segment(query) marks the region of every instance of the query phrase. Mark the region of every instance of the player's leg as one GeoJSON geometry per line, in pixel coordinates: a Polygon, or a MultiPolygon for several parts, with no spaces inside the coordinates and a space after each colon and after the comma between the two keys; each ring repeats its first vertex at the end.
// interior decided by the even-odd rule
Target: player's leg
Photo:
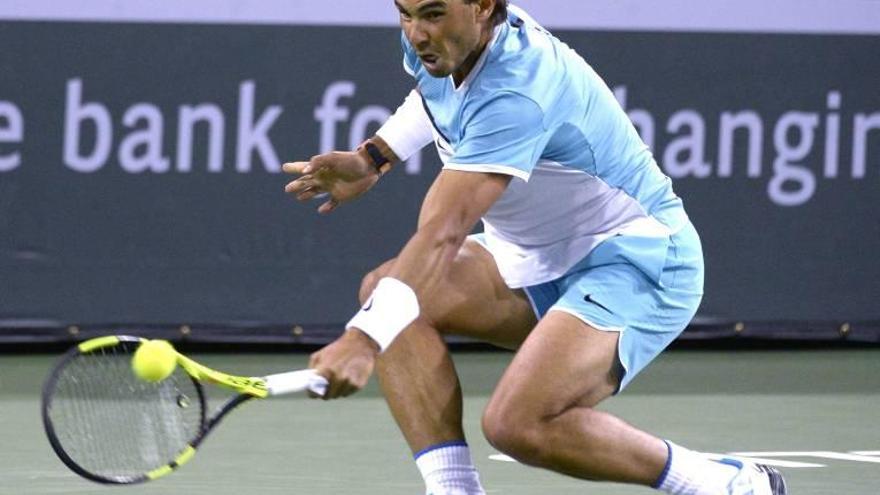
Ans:
{"type": "Polygon", "coordinates": [[[654,487],[668,494],[683,495],[725,495],[729,494],[782,495],[786,494],[784,481],[778,472],[764,466],[746,465],[734,460],[715,461],[646,433],[607,413],[593,409],[596,404],[615,392],[622,370],[617,356],[618,332],[595,329],[567,312],[551,311],[538,325],[524,344],[503,376],[484,414],[483,426],[487,439],[499,450],[524,463],[584,479],[630,483],[654,487]]]}
{"type": "MultiPolygon", "coordinates": [[[[504,347],[517,348],[537,321],[528,299],[523,292],[507,289],[491,255],[476,242],[469,240],[461,248],[446,278],[434,293],[423,297],[421,317],[401,334],[377,362],[377,374],[384,394],[393,415],[414,454],[427,485],[438,493],[482,493],[465,442],[462,427],[462,397],[457,375],[441,333],[448,332],[466,335],[504,347]]],[[[393,260],[384,264],[365,278],[360,293],[362,302],[368,297],[376,283],[392,266],[393,260]]]]}
{"type": "Polygon", "coordinates": [[[657,480],[664,468],[667,458],[667,446],[663,441],[636,429],[609,414],[595,410],[594,406],[617,391],[622,372],[617,356],[618,332],[597,330],[570,314],[552,310],[541,321],[517,354],[502,378],[484,414],[483,427],[488,440],[498,449],[525,463],[586,479],[628,482],[649,485],[657,480]]]}
{"type": "MultiPolygon", "coordinates": [[[[639,322],[651,319],[659,310],[652,295],[660,289],[632,263],[616,255],[627,247],[627,239],[614,239],[598,247],[578,269],[559,281],[561,296],[529,336],[504,374],[484,413],[483,428],[488,440],[500,450],[525,463],[554,470],[579,478],[649,484],[657,480],[666,464],[668,450],[664,442],[594,408],[600,402],[615,393],[634,372],[631,356],[645,354],[631,351],[645,344],[655,356],[683,327],[687,320],[654,340],[621,338],[633,335],[639,322]]],[[[665,248],[659,239],[658,248],[665,248]]]]}
{"type": "Polygon", "coordinates": [[[688,226],[669,240],[661,271],[652,272],[648,253],[657,253],[649,239],[616,238],[595,249],[576,272],[559,281],[562,295],[526,340],[502,379],[487,408],[483,423],[488,440],[500,449],[523,462],[582,478],[634,483],[656,487],[669,494],[708,495],[736,493],[739,478],[747,491],[741,493],[785,494],[784,481],[772,470],[749,472],[735,462],[715,462],[699,454],[647,434],[606,413],[593,409],[596,404],[625,386],[678,335],[694,314],[702,294],[702,258],[698,238],[692,227],[688,226]]]}

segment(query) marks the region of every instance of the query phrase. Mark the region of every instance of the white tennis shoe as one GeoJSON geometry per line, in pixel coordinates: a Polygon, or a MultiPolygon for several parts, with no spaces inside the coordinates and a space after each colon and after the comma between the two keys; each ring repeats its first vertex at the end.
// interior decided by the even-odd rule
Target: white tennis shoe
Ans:
{"type": "Polygon", "coordinates": [[[727,495],[787,495],[787,489],[784,477],[777,469],[761,464],[750,463],[728,458],[717,461],[739,468],[740,472],[732,479],[728,486],[727,495]]]}

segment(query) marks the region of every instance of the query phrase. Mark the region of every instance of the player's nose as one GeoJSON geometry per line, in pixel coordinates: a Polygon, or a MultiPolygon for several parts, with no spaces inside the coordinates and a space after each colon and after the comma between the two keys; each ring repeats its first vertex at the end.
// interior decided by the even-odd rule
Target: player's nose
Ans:
{"type": "Polygon", "coordinates": [[[406,31],[406,35],[411,45],[419,52],[420,52],[427,48],[430,42],[430,35],[420,22],[412,22],[406,31]]]}

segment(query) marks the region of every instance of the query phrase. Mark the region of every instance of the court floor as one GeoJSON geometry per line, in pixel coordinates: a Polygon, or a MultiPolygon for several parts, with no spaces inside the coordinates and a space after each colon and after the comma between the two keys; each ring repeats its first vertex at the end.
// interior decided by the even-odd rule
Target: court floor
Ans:
{"type": "MultiPolygon", "coordinates": [[[[748,454],[781,465],[794,495],[876,495],[880,491],[880,349],[818,351],[668,351],[622,394],[606,403],[603,408],[648,431],[704,452],[748,454]]],[[[247,404],[229,416],[203,445],[194,459],[177,473],[147,485],[109,489],[78,478],[58,461],[44,437],[40,417],[40,387],[54,356],[0,355],[0,494],[96,494],[118,491],[134,494],[309,494],[417,495],[423,493],[422,482],[373,382],[363,393],[342,401],[326,402],[297,398],[283,398],[247,404]]],[[[655,494],[645,488],[585,482],[533,469],[500,458],[480,435],[479,417],[493,387],[510,358],[510,353],[455,353],[465,392],[465,422],[474,456],[489,494],[517,495],[538,494],[655,494]]],[[[258,375],[303,367],[308,357],[302,354],[208,354],[194,356],[207,364],[234,373],[258,375]]]]}

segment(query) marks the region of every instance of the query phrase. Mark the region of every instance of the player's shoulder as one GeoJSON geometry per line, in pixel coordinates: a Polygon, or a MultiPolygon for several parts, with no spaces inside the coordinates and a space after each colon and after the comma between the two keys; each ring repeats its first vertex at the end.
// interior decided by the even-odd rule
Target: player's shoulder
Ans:
{"type": "Polygon", "coordinates": [[[480,75],[479,82],[473,90],[483,96],[505,91],[533,100],[542,108],[547,106],[549,93],[570,77],[567,56],[568,47],[560,47],[558,40],[520,9],[511,7],[507,22],[499,27],[499,32],[490,52],[487,62],[480,75]]]}

